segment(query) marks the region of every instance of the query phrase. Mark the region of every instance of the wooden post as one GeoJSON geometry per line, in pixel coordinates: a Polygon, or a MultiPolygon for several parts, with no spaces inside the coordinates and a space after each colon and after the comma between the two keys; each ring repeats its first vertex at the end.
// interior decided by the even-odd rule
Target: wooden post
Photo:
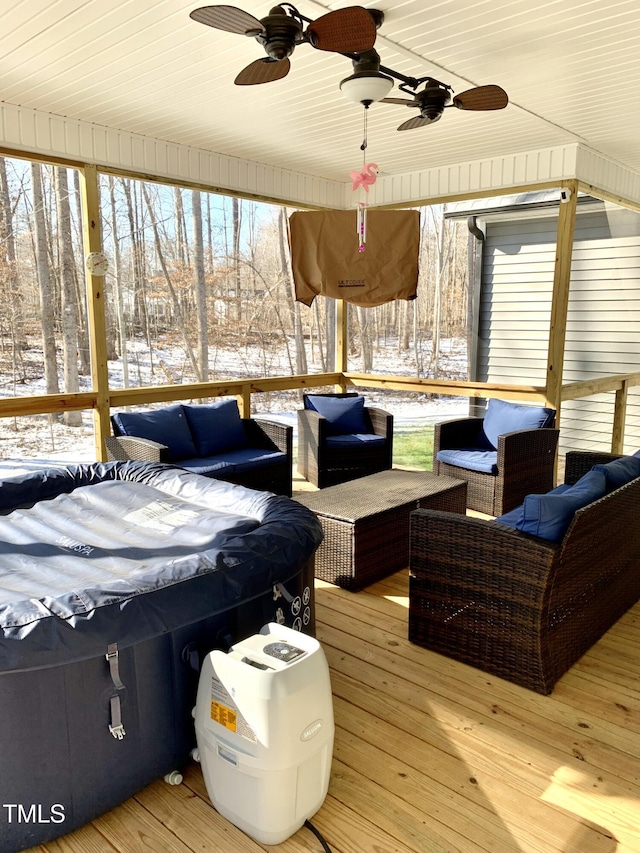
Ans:
{"type": "Polygon", "coordinates": [[[560,426],[564,356],[572,254],[577,200],[577,181],[569,181],[563,187],[563,192],[569,191],[570,197],[559,205],[556,252],[550,323],[547,368],[546,391],[547,404],[556,410],[556,427],[560,426]]]}
{"type": "Polygon", "coordinates": [[[241,418],[251,418],[251,393],[249,384],[242,385],[242,392],[236,396],[237,401],[241,418]]]}
{"type": "Polygon", "coordinates": [[[625,380],[622,384],[622,387],[616,391],[611,446],[611,453],[623,454],[625,426],[629,381],[625,380]]]}
{"type": "MultiPolygon", "coordinates": [[[[335,370],[343,374],[347,372],[348,364],[348,304],[343,300],[337,300],[336,333],[336,361],[335,370]]],[[[335,385],[335,390],[339,393],[344,393],[346,390],[346,383],[343,377],[342,381],[335,385]]]]}
{"type": "MultiPolygon", "coordinates": [[[[87,300],[89,321],[92,386],[97,396],[94,411],[94,428],[97,460],[103,461],[107,459],[105,439],[110,433],[110,414],[104,293],[104,276],[93,275],[86,271],[87,300]]],[[[98,177],[96,165],[86,164],[80,171],[82,196],[83,228],[85,254],[102,251],[102,245],[98,177]]]]}

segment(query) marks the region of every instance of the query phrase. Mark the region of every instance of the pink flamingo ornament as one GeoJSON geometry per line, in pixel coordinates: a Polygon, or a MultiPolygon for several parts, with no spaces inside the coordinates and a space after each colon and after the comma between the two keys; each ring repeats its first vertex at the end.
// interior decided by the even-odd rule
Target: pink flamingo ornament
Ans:
{"type": "Polygon", "coordinates": [[[357,190],[361,185],[368,194],[369,190],[369,186],[374,184],[377,178],[378,172],[378,166],[374,163],[366,163],[359,172],[353,170],[349,173],[353,181],[352,187],[352,191],[357,190]]]}

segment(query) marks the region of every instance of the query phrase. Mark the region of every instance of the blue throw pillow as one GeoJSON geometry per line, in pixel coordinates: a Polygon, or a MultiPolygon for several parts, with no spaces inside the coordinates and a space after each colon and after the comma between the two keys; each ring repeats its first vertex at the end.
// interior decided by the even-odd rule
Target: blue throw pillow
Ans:
{"type": "Polygon", "coordinates": [[[605,475],[607,486],[607,490],[611,491],[626,484],[640,475],[640,456],[629,456],[614,460],[605,464],[600,464],[593,466],[592,470],[596,471],[600,471],[605,475]]]}
{"type": "Polygon", "coordinates": [[[525,497],[521,521],[516,522],[516,529],[529,533],[549,541],[556,542],[561,540],[569,527],[575,511],[604,496],[606,489],[605,475],[600,471],[591,470],[573,485],[561,493],[537,495],[533,494],[525,497]]]}
{"type": "Polygon", "coordinates": [[[171,406],[145,412],[121,412],[113,414],[112,421],[121,435],[143,438],[158,442],[168,447],[169,459],[175,461],[195,456],[197,452],[185,416],[182,404],[177,404],[171,406]]]}
{"type": "Polygon", "coordinates": [[[495,450],[498,445],[498,436],[515,431],[551,426],[555,417],[555,410],[547,408],[513,403],[492,397],[489,401],[483,424],[483,436],[495,450]]]}
{"type": "Polygon", "coordinates": [[[186,416],[197,447],[197,453],[192,454],[202,457],[210,457],[222,452],[246,446],[247,442],[246,432],[239,411],[237,401],[233,398],[206,405],[185,405],[186,416]]]}
{"type": "Polygon", "coordinates": [[[364,404],[364,397],[360,396],[346,397],[337,397],[321,395],[306,395],[307,408],[315,410],[327,420],[327,435],[362,434],[372,432],[365,417],[364,404]]]}
{"type": "MultiPolygon", "coordinates": [[[[508,512],[507,513],[493,519],[493,521],[518,530],[518,524],[522,522],[523,514],[523,503],[508,512]]],[[[561,484],[546,494],[546,496],[554,494],[562,494],[572,487],[568,484],[561,484]]]]}

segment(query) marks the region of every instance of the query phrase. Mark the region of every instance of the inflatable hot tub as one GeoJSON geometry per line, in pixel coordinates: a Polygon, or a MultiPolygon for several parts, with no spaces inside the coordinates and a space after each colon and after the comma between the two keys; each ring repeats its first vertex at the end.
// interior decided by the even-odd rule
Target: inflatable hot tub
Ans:
{"type": "Polygon", "coordinates": [[[0,794],[0,852],[12,853],[66,834],[123,801],[155,779],[186,764],[195,740],[191,711],[195,703],[200,660],[213,648],[225,649],[273,621],[314,634],[313,556],[323,536],[315,515],[294,500],[190,474],[171,466],[134,462],[116,462],[31,471],[0,480],[0,794]]]}

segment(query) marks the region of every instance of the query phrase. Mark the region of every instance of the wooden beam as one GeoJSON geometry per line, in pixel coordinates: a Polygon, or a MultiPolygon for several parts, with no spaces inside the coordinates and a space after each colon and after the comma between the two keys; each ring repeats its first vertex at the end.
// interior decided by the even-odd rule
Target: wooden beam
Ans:
{"type": "Polygon", "coordinates": [[[625,383],[629,387],[640,385],[640,371],[635,373],[614,375],[595,379],[581,380],[573,383],[563,384],[561,391],[561,398],[563,402],[583,398],[597,394],[620,390],[625,383]]]}
{"type": "Polygon", "coordinates": [[[0,146],[0,156],[6,158],[23,160],[74,169],[81,171],[85,164],[84,161],[62,157],[58,157],[53,154],[44,154],[36,152],[28,152],[0,146]]]}
{"type": "Polygon", "coordinates": [[[560,409],[562,397],[562,382],[568,305],[570,286],[571,265],[577,201],[577,181],[569,181],[564,184],[563,191],[570,192],[570,197],[559,204],[556,251],[547,364],[546,396],[548,405],[557,410],[556,424],[560,425],[560,409]]]}
{"type": "MultiPolygon", "coordinates": [[[[374,209],[381,210],[412,208],[448,203],[462,202],[475,199],[485,199],[514,194],[558,188],[559,182],[555,181],[543,181],[527,184],[521,184],[491,188],[484,188],[473,191],[466,190],[433,197],[426,196],[400,203],[376,204],[374,209]]],[[[573,182],[568,179],[562,182],[563,186],[573,182]]]]}
{"type": "Polygon", "coordinates": [[[315,388],[327,385],[333,385],[344,382],[344,375],[340,372],[333,372],[322,374],[307,374],[301,375],[253,379],[249,382],[252,393],[271,392],[273,391],[306,388],[315,388]]]}
{"type": "MultiPolygon", "coordinates": [[[[98,460],[103,461],[107,459],[105,439],[110,433],[110,411],[104,287],[105,280],[104,276],[97,276],[86,272],[86,278],[90,341],[92,384],[97,396],[94,418],[96,454],[98,460]]],[[[97,166],[87,165],[80,171],[82,200],[83,230],[85,254],[102,251],[101,220],[97,166]]]]}
{"type": "Polygon", "coordinates": [[[69,411],[78,411],[95,408],[97,404],[97,393],[93,392],[81,392],[70,394],[63,393],[28,397],[10,397],[0,399],[0,417],[12,417],[54,413],[57,414],[69,411]]]}
{"type": "Polygon", "coordinates": [[[476,398],[498,397],[503,399],[522,400],[541,402],[546,401],[546,389],[540,386],[510,385],[502,383],[487,383],[462,380],[441,380],[413,377],[348,372],[344,374],[347,384],[353,386],[370,387],[454,396],[460,396],[476,398]]]}
{"type": "MultiPolygon", "coordinates": [[[[335,347],[336,357],[336,361],[335,368],[340,374],[344,374],[347,370],[348,364],[348,304],[343,300],[337,300],[336,323],[336,343],[335,347]]],[[[343,376],[337,383],[335,389],[338,393],[347,391],[343,376]]]]}
{"type": "Polygon", "coordinates": [[[250,386],[246,383],[241,386],[240,392],[236,394],[240,415],[241,418],[251,418],[251,395],[250,386]]]}
{"type": "Polygon", "coordinates": [[[586,193],[591,196],[640,213],[640,202],[627,199],[621,196],[602,189],[595,185],[579,181],[579,190],[586,193]]]}
{"type": "Polygon", "coordinates": [[[625,381],[620,389],[616,391],[611,444],[611,452],[623,454],[626,413],[629,382],[625,381]]]}
{"type": "Polygon", "coordinates": [[[342,381],[342,374],[335,372],[325,374],[308,374],[295,376],[265,377],[253,380],[219,381],[173,385],[147,386],[123,389],[111,389],[110,394],[110,403],[113,408],[144,404],[154,402],[170,402],[187,399],[212,398],[223,396],[232,396],[241,397],[247,389],[250,393],[266,393],[275,391],[331,385],[342,381]]]}

